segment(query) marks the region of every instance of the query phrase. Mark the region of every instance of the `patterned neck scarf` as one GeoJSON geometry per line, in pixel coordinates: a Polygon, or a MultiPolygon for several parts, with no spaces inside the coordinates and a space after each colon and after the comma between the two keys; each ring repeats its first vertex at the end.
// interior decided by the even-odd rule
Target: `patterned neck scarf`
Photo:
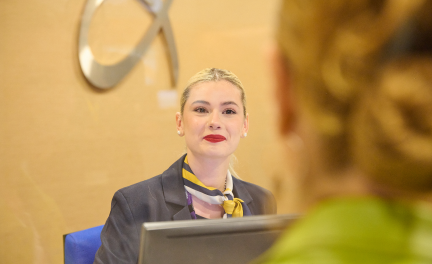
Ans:
{"type": "Polygon", "coordinates": [[[238,217],[243,217],[243,208],[242,206],[243,200],[238,198],[234,198],[234,194],[232,193],[233,185],[232,176],[229,171],[227,173],[226,184],[224,193],[216,188],[210,187],[205,186],[193,173],[188,163],[187,155],[183,164],[182,174],[186,191],[193,195],[199,199],[206,202],[210,204],[219,204],[224,208],[225,212],[223,218],[238,217]]]}

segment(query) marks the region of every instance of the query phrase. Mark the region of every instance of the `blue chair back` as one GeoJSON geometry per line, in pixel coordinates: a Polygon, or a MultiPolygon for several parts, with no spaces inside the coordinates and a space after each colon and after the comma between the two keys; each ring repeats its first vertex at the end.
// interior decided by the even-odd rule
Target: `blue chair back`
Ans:
{"type": "Polygon", "coordinates": [[[99,226],[76,232],[65,235],[64,244],[65,264],[92,264],[94,261],[96,252],[101,245],[100,235],[102,229],[104,225],[99,226]]]}

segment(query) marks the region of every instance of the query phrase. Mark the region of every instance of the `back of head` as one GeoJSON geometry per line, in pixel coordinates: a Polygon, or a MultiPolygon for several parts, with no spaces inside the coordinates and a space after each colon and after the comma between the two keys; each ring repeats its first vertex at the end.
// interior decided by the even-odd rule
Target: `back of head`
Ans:
{"type": "Polygon", "coordinates": [[[432,190],[432,15],[432,1],[424,0],[333,0],[329,1],[313,0],[290,0],[283,3],[278,35],[279,46],[291,71],[293,87],[300,108],[310,119],[324,142],[329,164],[335,168],[353,165],[359,168],[375,181],[409,191],[422,192],[432,190]]]}

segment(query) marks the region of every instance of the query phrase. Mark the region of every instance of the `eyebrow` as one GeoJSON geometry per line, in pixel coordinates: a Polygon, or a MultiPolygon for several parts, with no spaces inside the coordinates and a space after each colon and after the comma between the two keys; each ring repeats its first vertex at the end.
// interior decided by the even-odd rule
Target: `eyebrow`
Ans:
{"type": "MultiPolygon", "coordinates": [[[[198,101],[194,101],[192,104],[192,105],[194,104],[198,104],[202,103],[200,104],[210,105],[210,103],[206,101],[202,100],[196,100],[198,101]]],[[[221,105],[223,106],[228,105],[234,105],[238,106],[238,104],[233,101],[227,101],[225,103],[224,101],[221,105]]]]}
{"type": "Polygon", "coordinates": [[[228,101],[221,104],[222,105],[234,105],[238,106],[237,103],[236,103],[232,101],[228,101]]]}
{"type": "Polygon", "coordinates": [[[199,103],[203,104],[210,105],[210,103],[206,101],[202,100],[199,100],[195,101],[191,104],[201,104],[199,103]]]}

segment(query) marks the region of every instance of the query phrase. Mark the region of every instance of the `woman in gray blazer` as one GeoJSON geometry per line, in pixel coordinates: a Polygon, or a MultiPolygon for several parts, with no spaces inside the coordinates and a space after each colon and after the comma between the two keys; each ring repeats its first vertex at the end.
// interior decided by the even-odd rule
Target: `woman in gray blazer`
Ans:
{"type": "Polygon", "coordinates": [[[162,174],[117,191],[112,200],[111,211],[101,234],[102,244],[96,255],[94,263],[137,263],[138,258],[140,230],[143,222],[201,219],[226,218],[276,213],[276,202],[271,192],[256,185],[238,179],[230,163],[231,157],[236,149],[241,138],[246,137],[249,126],[245,95],[242,83],[235,75],[227,70],[209,68],[201,71],[191,78],[181,97],[181,110],[176,115],[177,134],[185,139],[187,152],[162,174]]]}

